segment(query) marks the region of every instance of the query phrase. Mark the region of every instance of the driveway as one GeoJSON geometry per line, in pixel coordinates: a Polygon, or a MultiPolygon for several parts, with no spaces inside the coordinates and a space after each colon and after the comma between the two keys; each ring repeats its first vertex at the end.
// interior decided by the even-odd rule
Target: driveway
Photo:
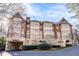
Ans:
{"type": "Polygon", "coordinates": [[[6,52],[4,51],[2,55],[5,56],[79,56],[79,46],[72,46],[74,47],[69,47],[64,49],[53,51],[12,51],[6,52]]]}

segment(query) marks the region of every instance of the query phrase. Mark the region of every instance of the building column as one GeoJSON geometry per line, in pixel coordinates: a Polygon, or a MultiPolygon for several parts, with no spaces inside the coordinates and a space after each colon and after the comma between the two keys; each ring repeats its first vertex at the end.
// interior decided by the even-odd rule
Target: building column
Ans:
{"type": "Polygon", "coordinates": [[[70,26],[71,38],[73,41],[73,34],[72,29],[72,25],[70,25],[70,26]]]}
{"type": "Polygon", "coordinates": [[[10,49],[11,47],[10,48],[11,43],[10,45],[9,41],[6,40],[6,44],[5,49],[7,51],[12,49],[10,49]]]}
{"type": "Polygon", "coordinates": [[[52,25],[54,33],[55,40],[56,38],[57,40],[57,35],[56,26],[55,24],[53,25],[52,25]],[[53,26],[54,26],[54,27],[53,28],[53,26]]]}
{"type": "Polygon", "coordinates": [[[73,44],[79,45],[78,41],[78,37],[77,30],[75,30],[76,35],[74,36],[76,36],[75,43],[73,44]]]}
{"type": "Polygon", "coordinates": [[[60,38],[62,41],[62,35],[61,28],[61,24],[59,25],[60,31],[60,38]]]}
{"type": "Polygon", "coordinates": [[[43,23],[40,23],[40,30],[42,33],[41,32],[42,35],[42,39],[44,39],[44,32],[43,23]]]}
{"type": "Polygon", "coordinates": [[[25,24],[24,28],[25,26],[24,30],[24,34],[25,42],[24,40],[23,45],[26,45],[26,41],[27,35],[27,21],[25,21],[25,24]]]}
{"type": "Polygon", "coordinates": [[[61,41],[60,39],[61,43],[61,47],[66,47],[66,40],[63,40],[63,38],[62,33],[63,35],[62,31],[62,27],[60,26],[63,24],[61,24],[59,25],[60,31],[60,37],[61,41]]]}
{"type": "Polygon", "coordinates": [[[26,46],[27,42],[26,42],[29,38],[29,43],[30,45],[30,17],[26,17],[25,29],[25,42],[24,42],[26,46]],[[28,32],[29,34],[27,34],[28,32]],[[28,35],[29,37],[27,37],[28,35]],[[27,39],[27,40],[26,41],[26,39],[27,39]]]}
{"type": "Polygon", "coordinates": [[[8,48],[8,41],[6,39],[6,44],[5,49],[7,52],[8,48]]]}
{"type": "Polygon", "coordinates": [[[72,26],[73,25],[70,25],[70,29],[71,35],[72,45],[73,43],[73,39],[74,41],[73,37],[72,26]]]}

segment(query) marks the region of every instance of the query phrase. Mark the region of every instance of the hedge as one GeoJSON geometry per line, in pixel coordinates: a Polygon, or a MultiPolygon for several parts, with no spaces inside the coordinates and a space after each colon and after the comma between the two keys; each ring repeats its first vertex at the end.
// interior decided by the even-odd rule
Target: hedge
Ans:
{"type": "Polygon", "coordinates": [[[58,48],[62,46],[59,45],[52,45],[52,48],[58,48]]]}
{"type": "Polygon", "coordinates": [[[37,45],[25,45],[21,48],[23,48],[23,50],[30,50],[37,49],[37,45]]]}
{"type": "Polygon", "coordinates": [[[37,48],[41,50],[48,50],[52,48],[50,44],[39,44],[37,48]]]}
{"type": "Polygon", "coordinates": [[[72,46],[72,44],[66,44],[66,47],[68,47],[72,46]]]}

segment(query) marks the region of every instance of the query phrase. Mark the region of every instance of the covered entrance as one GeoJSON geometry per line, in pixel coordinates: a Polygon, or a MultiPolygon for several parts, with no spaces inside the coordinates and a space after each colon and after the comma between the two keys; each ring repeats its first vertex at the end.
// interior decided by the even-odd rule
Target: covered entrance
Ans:
{"type": "Polygon", "coordinates": [[[22,50],[23,42],[18,42],[20,41],[16,42],[18,41],[13,41],[8,43],[10,43],[10,50],[12,50],[17,51],[22,50]]]}

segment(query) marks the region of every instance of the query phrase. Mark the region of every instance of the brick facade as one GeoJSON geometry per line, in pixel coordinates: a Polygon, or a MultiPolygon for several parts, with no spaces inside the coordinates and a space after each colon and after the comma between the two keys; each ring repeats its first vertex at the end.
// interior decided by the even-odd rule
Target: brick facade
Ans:
{"type": "Polygon", "coordinates": [[[74,40],[73,36],[74,38],[73,34],[73,30],[72,26],[68,21],[63,18],[60,22],[56,23],[53,22],[43,21],[30,20],[29,16],[28,18],[27,16],[25,20],[19,13],[16,13],[16,14],[12,16],[9,20],[9,28],[7,34],[6,46],[6,50],[10,50],[12,45],[10,42],[17,42],[15,43],[20,42],[22,42],[22,45],[35,45],[39,44],[39,41],[45,41],[50,44],[53,45],[58,45],[65,46],[67,44],[72,44],[73,39],[74,40]]]}

